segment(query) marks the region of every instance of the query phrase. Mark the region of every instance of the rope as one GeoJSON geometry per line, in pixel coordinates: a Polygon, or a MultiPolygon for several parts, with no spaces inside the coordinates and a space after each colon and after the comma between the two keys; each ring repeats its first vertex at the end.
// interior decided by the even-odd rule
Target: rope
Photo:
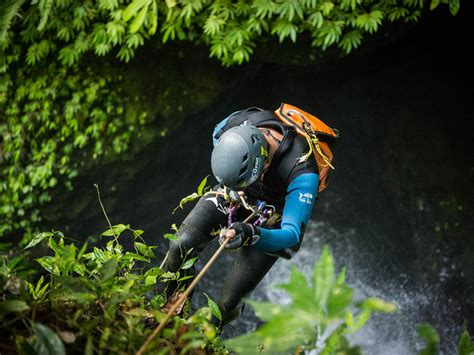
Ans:
{"type": "MultiPolygon", "coordinates": [[[[206,264],[201,270],[188,287],[173,306],[170,308],[165,317],[149,336],[137,352],[136,355],[142,355],[150,343],[159,333],[165,326],[174,313],[187,298],[195,287],[200,281],[211,266],[222,252],[227,244],[231,238],[226,238],[224,241],[206,264]]],[[[248,223],[255,214],[253,211],[242,223],[248,223]]]]}
{"type": "Polygon", "coordinates": [[[320,155],[326,164],[326,165],[320,164],[324,167],[330,166],[329,167],[334,170],[335,168],[331,163],[329,159],[322,151],[319,145],[319,141],[315,132],[311,125],[305,122],[302,126],[305,132],[305,137],[310,148],[309,152],[302,156],[297,162],[304,162],[314,153],[316,160],[317,158],[316,151],[320,155]]]}

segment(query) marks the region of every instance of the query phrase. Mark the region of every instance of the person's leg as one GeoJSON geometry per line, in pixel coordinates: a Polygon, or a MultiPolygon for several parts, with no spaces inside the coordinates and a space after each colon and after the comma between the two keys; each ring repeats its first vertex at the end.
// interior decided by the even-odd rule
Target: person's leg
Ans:
{"type": "Polygon", "coordinates": [[[243,247],[240,251],[239,255],[233,267],[229,272],[219,299],[218,304],[222,314],[222,323],[213,319],[214,324],[223,326],[235,319],[239,317],[244,298],[248,296],[255,288],[279,257],[266,254],[253,247],[243,247]]]}
{"type": "MultiPolygon", "coordinates": [[[[212,240],[211,233],[213,228],[217,228],[221,225],[227,225],[227,216],[225,212],[225,200],[221,197],[211,194],[200,199],[196,205],[182,223],[177,233],[179,239],[174,241],[170,241],[170,243],[167,257],[163,267],[163,271],[177,272],[182,265],[185,258],[188,259],[194,257],[204,249],[207,244],[212,240]]],[[[156,287],[156,291],[167,298],[173,294],[178,286],[176,282],[162,282],[158,280],[156,287]]],[[[185,271],[187,275],[194,273],[194,267],[185,271]]],[[[186,275],[180,275],[181,277],[186,275]]]]}

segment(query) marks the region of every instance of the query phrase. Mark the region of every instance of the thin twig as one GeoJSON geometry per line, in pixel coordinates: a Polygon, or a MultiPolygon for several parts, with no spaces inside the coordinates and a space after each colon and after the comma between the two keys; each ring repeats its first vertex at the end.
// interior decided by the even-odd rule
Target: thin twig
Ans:
{"type": "MultiPolygon", "coordinates": [[[[200,281],[208,270],[222,252],[227,244],[232,238],[227,237],[217,250],[188,287],[175,304],[170,308],[165,317],[149,336],[140,348],[136,354],[137,355],[142,355],[151,341],[155,338],[164,327],[172,316],[176,310],[187,298],[195,287],[200,281]]],[[[247,223],[256,213],[253,213],[245,219],[242,223],[247,223]]]]}
{"type": "Polygon", "coordinates": [[[116,241],[117,241],[117,236],[115,233],[111,223],[105,210],[103,203],[102,204],[100,193],[99,186],[98,184],[94,184],[95,187],[97,191],[98,196],[98,200],[102,209],[104,215],[114,236],[116,241]]]}
{"type": "Polygon", "coordinates": [[[178,308],[187,298],[191,292],[217,258],[222,252],[228,242],[232,238],[226,238],[217,251],[216,251],[208,262],[196,277],[174,305],[170,308],[165,317],[149,336],[135,355],[140,355],[144,352],[151,341],[155,338],[168,322],[178,308]]]}
{"type": "Polygon", "coordinates": [[[169,251],[168,251],[165,256],[162,262],[159,267],[161,269],[163,268],[169,256],[169,251]]]}

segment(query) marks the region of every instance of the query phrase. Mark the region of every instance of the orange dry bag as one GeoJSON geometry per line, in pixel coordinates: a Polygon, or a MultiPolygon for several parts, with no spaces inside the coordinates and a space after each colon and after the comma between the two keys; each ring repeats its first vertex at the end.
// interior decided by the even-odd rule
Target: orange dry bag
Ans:
{"type": "Polygon", "coordinates": [[[339,137],[339,133],[337,129],[330,127],[316,117],[294,106],[284,103],[279,107],[275,112],[281,121],[288,125],[295,127],[297,132],[306,139],[310,148],[309,152],[305,154],[300,158],[300,162],[306,161],[313,153],[317,162],[319,177],[319,184],[318,191],[320,192],[327,188],[330,169],[334,169],[332,164],[333,154],[327,141],[327,137],[333,140],[339,137]]]}

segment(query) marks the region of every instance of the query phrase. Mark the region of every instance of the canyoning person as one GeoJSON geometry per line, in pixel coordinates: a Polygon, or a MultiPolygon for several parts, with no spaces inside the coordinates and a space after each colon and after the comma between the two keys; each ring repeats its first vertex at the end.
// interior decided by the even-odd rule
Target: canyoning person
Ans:
{"type": "MultiPolygon", "coordinates": [[[[183,263],[183,259],[197,256],[209,242],[216,238],[214,231],[219,231],[219,243],[230,237],[226,248],[239,250],[234,266],[228,269],[223,288],[217,303],[222,315],[222,320],[212,319],[220,327],[239,317],[244,300],[255,288],[279,257],[290,258],[300,248],[318,191],[325,189],[333,155],[323,137],[336,138],[339,133],[315,117],[291,105],[283,104],[275,112],[254,107],[235,112],[220,122],[215,128],[213,134],[214,147],[211,156],[211,170],[219,184],[201,198],[182,223],[177,232],[178,240],[171,240],[167,257],[163,265],[163,271],[177,272],[183,263]],[[268,220],[257,219],[258,210],[247,224],[242,221],[260,205],[272,214],[268,220]],[[229,213],[237,206],[229,226],[229,213]],[[249,208],[250,200],[257,207],[249,208]]],[[[166,282],[158,281],[156,290],[169,300],[176,291],[177,283],[173,281],[166,282]]]]}

